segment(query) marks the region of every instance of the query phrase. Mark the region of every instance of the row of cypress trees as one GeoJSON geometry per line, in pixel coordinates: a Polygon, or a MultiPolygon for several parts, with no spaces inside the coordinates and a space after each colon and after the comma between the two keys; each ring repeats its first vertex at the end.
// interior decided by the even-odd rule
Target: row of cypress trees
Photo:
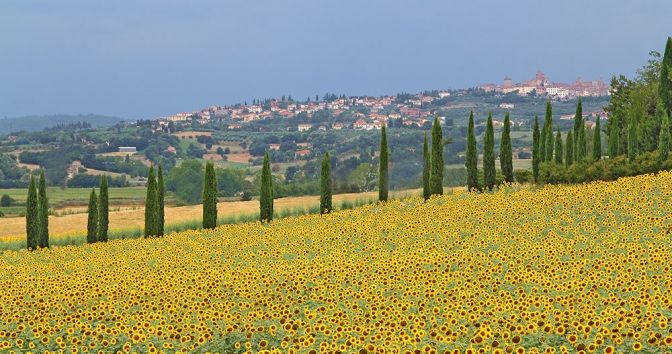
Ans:
{"type": "Polygon", "coordinates": [[[87,231],[87,243],[104,242],[108,242],[109,216],[109,203],[108,180],[106,175],[101,176],[99,197],[96,194],[95,189],[92,189],[90,196],[88,208],[87,231]]]}
{"type": "Polygon", "coordinates": [[[36,185],[35,178],[31,174],[31,179],[29,185],[26,206],[26,221],[27,249],[32,250],[40,248],[49,248],[48,202],[46,191],[46,184],[44,170],[41,170],[38,185],[36,185]]]}
{"type": "MultiPolygon", "coordinates": [[[[478,154],[475,133],[473,112],[471,112],[469,117],[467,143],[465,161],[465,166],[467,170],[467,185],[468,191],[482,191],[478,176],[478,154]]],[[[496,182],[496,176],[494,146],[494,130],[492,116],[493,115],[489,114],[486,125],[483,147],[483,179],[484,187],[491,191],[494,187],[496,182]]],[[[504,120],[504,125],[500,142],[499,156],[501,172],[504,177],[505,182],[512,183],[514,179],[513,172],[512,147],[510,135],[511,126],[509,114],[507,113],[504,120]]]]}
{"type": "Polygon", "coordinates": [[[158,166],[158,176],[155,177],[154,168],[152,165],[149,170],[148,177],[145,206],[145,218],[144,237],[160,237],[164,235],[165,215],[165,188],[163,178],[163,173],[162,166],[158,166]]]}

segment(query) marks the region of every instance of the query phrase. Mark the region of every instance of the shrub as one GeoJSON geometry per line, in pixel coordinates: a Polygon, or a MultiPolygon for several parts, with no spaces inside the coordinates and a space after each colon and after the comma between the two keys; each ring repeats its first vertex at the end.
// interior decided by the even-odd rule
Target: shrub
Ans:
{"type": "Polygon", "coordinates": [[[9,207],[13,205],[14,201],[9,195],[5,194],[0,198],[0,206],[5,207],[9,207]]]}
{"type": "Polygon", "coordinates": [[[519,183],[528,183],[532,182],[533,178],[532,172],[529,170],[519,169],[514,171],[514,176],[515,180],[519,183]]]}

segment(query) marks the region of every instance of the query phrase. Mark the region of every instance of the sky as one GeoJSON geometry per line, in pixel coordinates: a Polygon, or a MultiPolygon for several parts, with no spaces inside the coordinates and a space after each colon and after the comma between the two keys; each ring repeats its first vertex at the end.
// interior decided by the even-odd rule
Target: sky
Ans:
{"type": "Polygon", "coordinates": [[[0,117],[49,114],[108,114],[131,119],[150,118],[208,107],[284,95],[303,99],[327,92],[350,95],[380,95],[436,89],[473,87],[483,83],[500,83],[505,76],[511,76],[515,82],[531,78],[539,68],[554,82],[571,82],[578,78],[607,80],[614,74],[631,75],[646,62],[650,50],[662,51],[667,37],[672,35],[672,0],[567,0],[551,2],[534,0],[509,1],[369,0],[108,0],[1,0],[0,5],[0,117]]]}

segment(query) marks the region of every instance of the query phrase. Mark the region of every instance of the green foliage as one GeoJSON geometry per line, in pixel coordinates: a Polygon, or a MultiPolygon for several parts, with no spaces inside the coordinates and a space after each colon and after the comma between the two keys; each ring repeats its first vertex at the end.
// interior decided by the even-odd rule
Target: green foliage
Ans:
{"type": "Polygon", "coordinates": [[[628,127],[628,159],[632,162],[636,158],[639,149],[638,145],[637,128],[637,119],[633,117],[630,121],[628,127]]]}
{"type": "Polygon", "coordinates": [[[387,201],[389,192],[389,174],[388,157],[389,159],[388,151],[388,147],[386,129],[384,125],[381,130],[380,150],[379,165],[379,171],[378,175],[379,181],[378,183],[379,201],[387,201]]]}
{"type": "Polygon", "coordinates": [[[156,180],[153,165],[149,170],[148,177],[146,198],[145,205],[145,215],[144,236],[148,237],[157,235],[157,195],[156,197],[157,191],[156,180]]]}
{"type": "Polygon", "coordinates": [[[332,188],[331,165],[331,159],[328,152],[323,156],[321,168],[320,199],[320,214],[324,214],[332,212],[333,208],[332,197],[332,188]]]}
{"type": "Polygon", "coordinates": [[[609,118],[608,139],[608,152],[609,158],[614,158],[618,156],[620,151],[620,129],[617,116],[612,116],[609,118]]]}
{"type": "Polygon", "coordinates": [[[163,174],[163,169],[160,164],[158,168],[157,189],[157,236],[163,236],[165,231],[165,186],[163,174]]]}
{"type": "Polygon", "coordinates": [[[661,63],[660,74],[658,88],[658,95],[668,115],[672,114],[672,37],[668,37],[665,48],[664,54],[661,63]]]}
{"type": "Polygon", "coordinates": [[[532,169],[533,173],[534,181],[538,181],[539,171],[539,165],[543,159],[541,156],[542,154],[540,144],[541,144],[540,139],[540,134],[538,121],[538,117],[535,115],[534,123],[533,128],[533,136],[532,159],[532,169]]]}
{"type": "Polygon", "coordinates": [[[203,194],[202,201],[203,199],[203,229],[211,229],[216,227],[217,221],[217,185],[216,176],[213,163],[208,161],[205,168],[205,176],[203,194]]]}
{"type": "Polygon", "coordinates": [[[483,160],[484,182],[484,186],[490,190],[494,189],[496,175],[495,166],[494,141],[494,130],[493,125],[492,116],[493,115],[489,114],[486,127],[483,146],[483,160]]]}
{"type": "Polygon", "coordinates": [[[88,208],[87,213],[88,213],[87,226],[87,233],[86,237],[87,243],[94,243],[98,241],[98,226],[99,222],[98,211],[98,202],[96,194],[94,189],[92,189],[89,200],[88,208]]]}
{"type": "Polygon", "coordinates": [[[429,151],[428,143],[427,139],[427,135],[425,133],[423,140],[423,165],[422,180],[423,196],[424,200],[428,200],[431,194],[430,187],[430,181],[431,157],[429,151]]]}
{"type": "Polygon", "coordinates": [[[433,195],[443,195],[443,172],[444,168],[443,149],[443,135],[441,126],[438,117],[435,117],[433,123],[431,133],[431,159],[430,182],[430,193],[433,195]]]}
{"type": "Polygon", "coordinates": [[[172,168],[168,174],[166,181],[166,189],[175,193],[176,196],[181,200],[187,203],[192,204],[200,203],[202,200],[202,196],[204,176],[203,164],[197,160],[185,160],[178,166],[172,168]]]}
{"type": "Polygon", "coordinates": [[[561,133],[559,128],[556,135],[555,144],[555,163],[561,165],[563,164],[563,153],[564,155],[562,138],[561,133]]]}
{"type": "Polygon", "coordinates": [[[576,110],[574,121],[574,160],[577,162],[584,162],[586,157],[586,140],[585,123],[583,119],[582,110],[582,102],[580,97],[579,99],[576,110]]]}
{"type": "Polygon", "coordinates": [[[670,125],[669,116],[665,111],[663,114],[660,133],[659,140],[659,149],[658,147],[659,157],[660,161],[664,161],[668,159],[670,148],[670,142],[671,138],[670,133],[670,125]]]}
{"type": "Polygon", "coordinates": [[[545,154],[544,161],[549,162],[553,160],[553,146],[554,138],[553,133],[552,110],[552,106],[549,100],[546,105],[546,113],[544,125],[546,130],[543,134],[545,141],[545,154]]]}
{"type": "Polygon", "coordinates": [[[26,204],[26,223],[27,245],[28,250],[34,250],[38,248],[40,235],[40,222],[39,218],[37,188],[35,181],[34,176],[31,176],[26,204]]]}
{"type": "Polygon", "coordinates": [[[574,162],[574,144],[573,133],[571,129],[567,134],[566,138],[565,149],[565,153],[564,157],[565,165],[568,166],[572,165],[574,162]]]}
{"type": "Polygon", "coordinates": [[[273,185],[270,164],[268,153],[267,152],[264,156],[261,179],[260,208],[260,222],[268,222],[272,221],[273,215],[273,185]]]}
{"type": "Polygon", "coordinates": [[[600,160],[602,156],[601,130],[600,116],[599,115],[596,119],[594,132],[593,135],[593,139],[592,160],[595,161],[600,160]]]}
{"type": "Polygon", "coordinates": [[[473,112],[470,113],[468,127],[465,166],[467,170],[467,187],[468,191],[479,191],[480,187],[478,183],[478,156],[477,145],[474,126],[474,119],[473,112]]]}
{"type": "Polygon", "coordinates": [[[38,246],[42,248],[46,247],[47,249],[49,246],[49,222],[48,218],[49,212],[48,201],[46,193],[46,183],[44,170],[42,169],[40,172],[39,186],[38,191],[38,203],[39,235],[38,246]]]}
{"type": "Polygon", "coordinates": [[[0,206],[3,207],[11,207],[14,203],[15,202],[13,198],[10,196],[4,193],[0,199],[0,206]]]}
{"type": "Polygon", "coordinates": [[[530,170],[522,169],[516,169],[515,171],[514,169],[514,174],[515,180],[519,183],[523,184],[525,183],[529,183],[533,182],[533,175],[531,171],[530,170]]]}
{"type": "Polygon", "coordinates": [[[108,242],[109,220],[109,199],[108,182],[108,178],[105,174],[100,177],[100,190],[98,202],[98,235],[97,240],[101,242],[108,242]]]}
{"type": "Polygon", "coordinates": [[[504,121],[504,127],[503,127],[499,153],[500,161],[501,172],[504,177],[506,183],[513,183],[514,179],[513,168],[513,162],[512,147],[510,133],[511,127],[509,115],[510,114],[506,113],[504,121]]]}

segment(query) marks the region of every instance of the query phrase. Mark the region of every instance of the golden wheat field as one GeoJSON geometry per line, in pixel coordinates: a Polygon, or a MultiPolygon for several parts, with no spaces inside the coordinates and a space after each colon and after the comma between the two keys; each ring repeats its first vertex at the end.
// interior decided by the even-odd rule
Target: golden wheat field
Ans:
{"type": "Polygon", "coordinates": [[[457,193],[425,202],[413,198],[321,216],[315,215],[287,218],[268,225],[254,224],[227,225],[209,232],[185,232],[158,239],[137,239],[32,252],[10,251],[0,255],[0,352],[37,352],[65,350],[76,352],[281,352],[314,353],[326,352],[505,353],[626,353],[637,351],[660,353],[672,350],[672,271],[672,246],[669,233],[672,204],[672,173],[621,179],[616,182],[516,190],[508,188],[492,194],[457,193]]]}

